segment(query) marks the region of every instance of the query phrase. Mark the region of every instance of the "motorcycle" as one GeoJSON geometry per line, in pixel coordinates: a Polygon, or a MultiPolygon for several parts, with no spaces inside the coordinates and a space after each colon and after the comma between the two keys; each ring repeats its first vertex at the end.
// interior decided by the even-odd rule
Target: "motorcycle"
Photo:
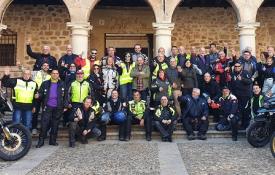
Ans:
{"type": "Polygon", "coordinates": [[[31,135],[30,131],[26,127],[21,124],[11,124],[13,123],[4,119],[5,113],[6,112],[11,112],[13,111],[13,107],[11,102],[7,99],[7,96],[5,92],[0,87],[0,158],[7,161],[12,161],[17,160],[21,158],[27,154],[31,147],[31,135]]]}
{"type": "Polygon", "coordinates": [[[273,156],[275,159],[275,133],[274,131],[271,137],[270,144],[270,149],[273,156]]]}
{"type": "Polygon", "coordinates": [[[271,135],[275,130],[275,98],[271,98],[266,101],[261,108],[257,111],[257,115],[254,118],[254,123],[252,123],[249,127],[247,131],[247,139],[250,144],[254,147],[262,147],[266,145],[267,145],[270,140],[271,135]]]}

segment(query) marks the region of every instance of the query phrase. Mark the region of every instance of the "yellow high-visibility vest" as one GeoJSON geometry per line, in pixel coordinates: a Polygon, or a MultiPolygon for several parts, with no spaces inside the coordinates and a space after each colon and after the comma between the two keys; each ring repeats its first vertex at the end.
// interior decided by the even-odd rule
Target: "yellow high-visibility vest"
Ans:
{"type": "Polygon", "coordinates": [[[26,103],[28,104],[33,102],[34,97],[34,93],[36,89],[36,83],[33,81],[26,82],[20,79],[17,79],[17,82],[15,88],[14,86],[15,97],[15,101],[19,103],[26,103]]]}
{"type": "Polygon", "coordinates": [[[85,81],[81,83],[77,81],[74,81],[71,85],[71,102],[78,103],[82,103],[85,97],[86,98],[89,94],[90,90],[90,86],[88,82],[86,81],[85,81]]]}
{"type": "Polygon", "coordinates": [[[133,82],[133,79],[130,75],[132,70],[135,66],[135,63],[132,63],[129,68],[127,72],[126,64],[125,63],[121,63],[122,72],[122,76],[121,74],[119,78],[120,85],[122,85],[133,82]]]}

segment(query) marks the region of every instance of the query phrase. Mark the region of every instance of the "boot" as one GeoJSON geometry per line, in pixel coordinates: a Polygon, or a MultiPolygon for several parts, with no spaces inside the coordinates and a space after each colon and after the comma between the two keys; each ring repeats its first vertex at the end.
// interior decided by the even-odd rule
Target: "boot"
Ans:
{"type": "Polygon", "coordinates": [[[146,141],[151,141],[151,134],[147,133],[146,134],[146,141]]]}
{"type": "Polygon", "coordinates": [[[75,146],[75,142],[69,142],[69,147],[74,148],[75,146]]]}
{"type": "Polygon", "coordinates": [[[39,137],[39,140],[36,146],[36,148],[39,148],[43,146],[44,144],[44,138],[43,137],[39,137]]]}
{"type": "Polygon", "coordinates": [[[56,141],[56,136],[52,135],[50,135],[49,144],[49,145],[58,146],[58,143],[56,141]]]}

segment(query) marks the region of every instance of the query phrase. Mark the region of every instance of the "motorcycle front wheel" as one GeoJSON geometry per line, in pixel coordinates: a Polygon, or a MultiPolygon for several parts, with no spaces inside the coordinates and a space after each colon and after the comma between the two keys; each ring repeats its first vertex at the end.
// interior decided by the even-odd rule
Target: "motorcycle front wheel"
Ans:
{"type": "Polygon", "coordinates": [[[271,137],[270,144],[270,149],[273,156],[275,159],[275,133],[274,131],[271,137]]]}
{"type": "Polygon", "coordinates": [[[270,129],[268,125],[267,127],[265,122],[254,122],[251,126],[250,125],[247,131],[247,139],[249,143],[250,144],[254,147],[262,147],[268,144],[268,143],[270,139],[270,129]]]}
{"type": "Polygon", "coordinates": [[[7,161],[12,161],[17,160],[21,158],[27,154],[31,147],[32,142],[31,141],[31,134],[29,130],[27,128],[20,124],[16,124],[9,127],[8,128],[10,132],[11,138],[12,139],[8,140],[2,130],[0,137],[0,158],[7,161]]]}

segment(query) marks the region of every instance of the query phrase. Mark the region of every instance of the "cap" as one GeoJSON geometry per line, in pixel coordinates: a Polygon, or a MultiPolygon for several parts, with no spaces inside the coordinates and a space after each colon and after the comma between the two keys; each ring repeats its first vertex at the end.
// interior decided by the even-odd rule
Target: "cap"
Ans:
{"type": "Polygon", "coordinates": [[[83,70],[79,70],[75,73],[78,74],[84,74],[83,70]]]}

